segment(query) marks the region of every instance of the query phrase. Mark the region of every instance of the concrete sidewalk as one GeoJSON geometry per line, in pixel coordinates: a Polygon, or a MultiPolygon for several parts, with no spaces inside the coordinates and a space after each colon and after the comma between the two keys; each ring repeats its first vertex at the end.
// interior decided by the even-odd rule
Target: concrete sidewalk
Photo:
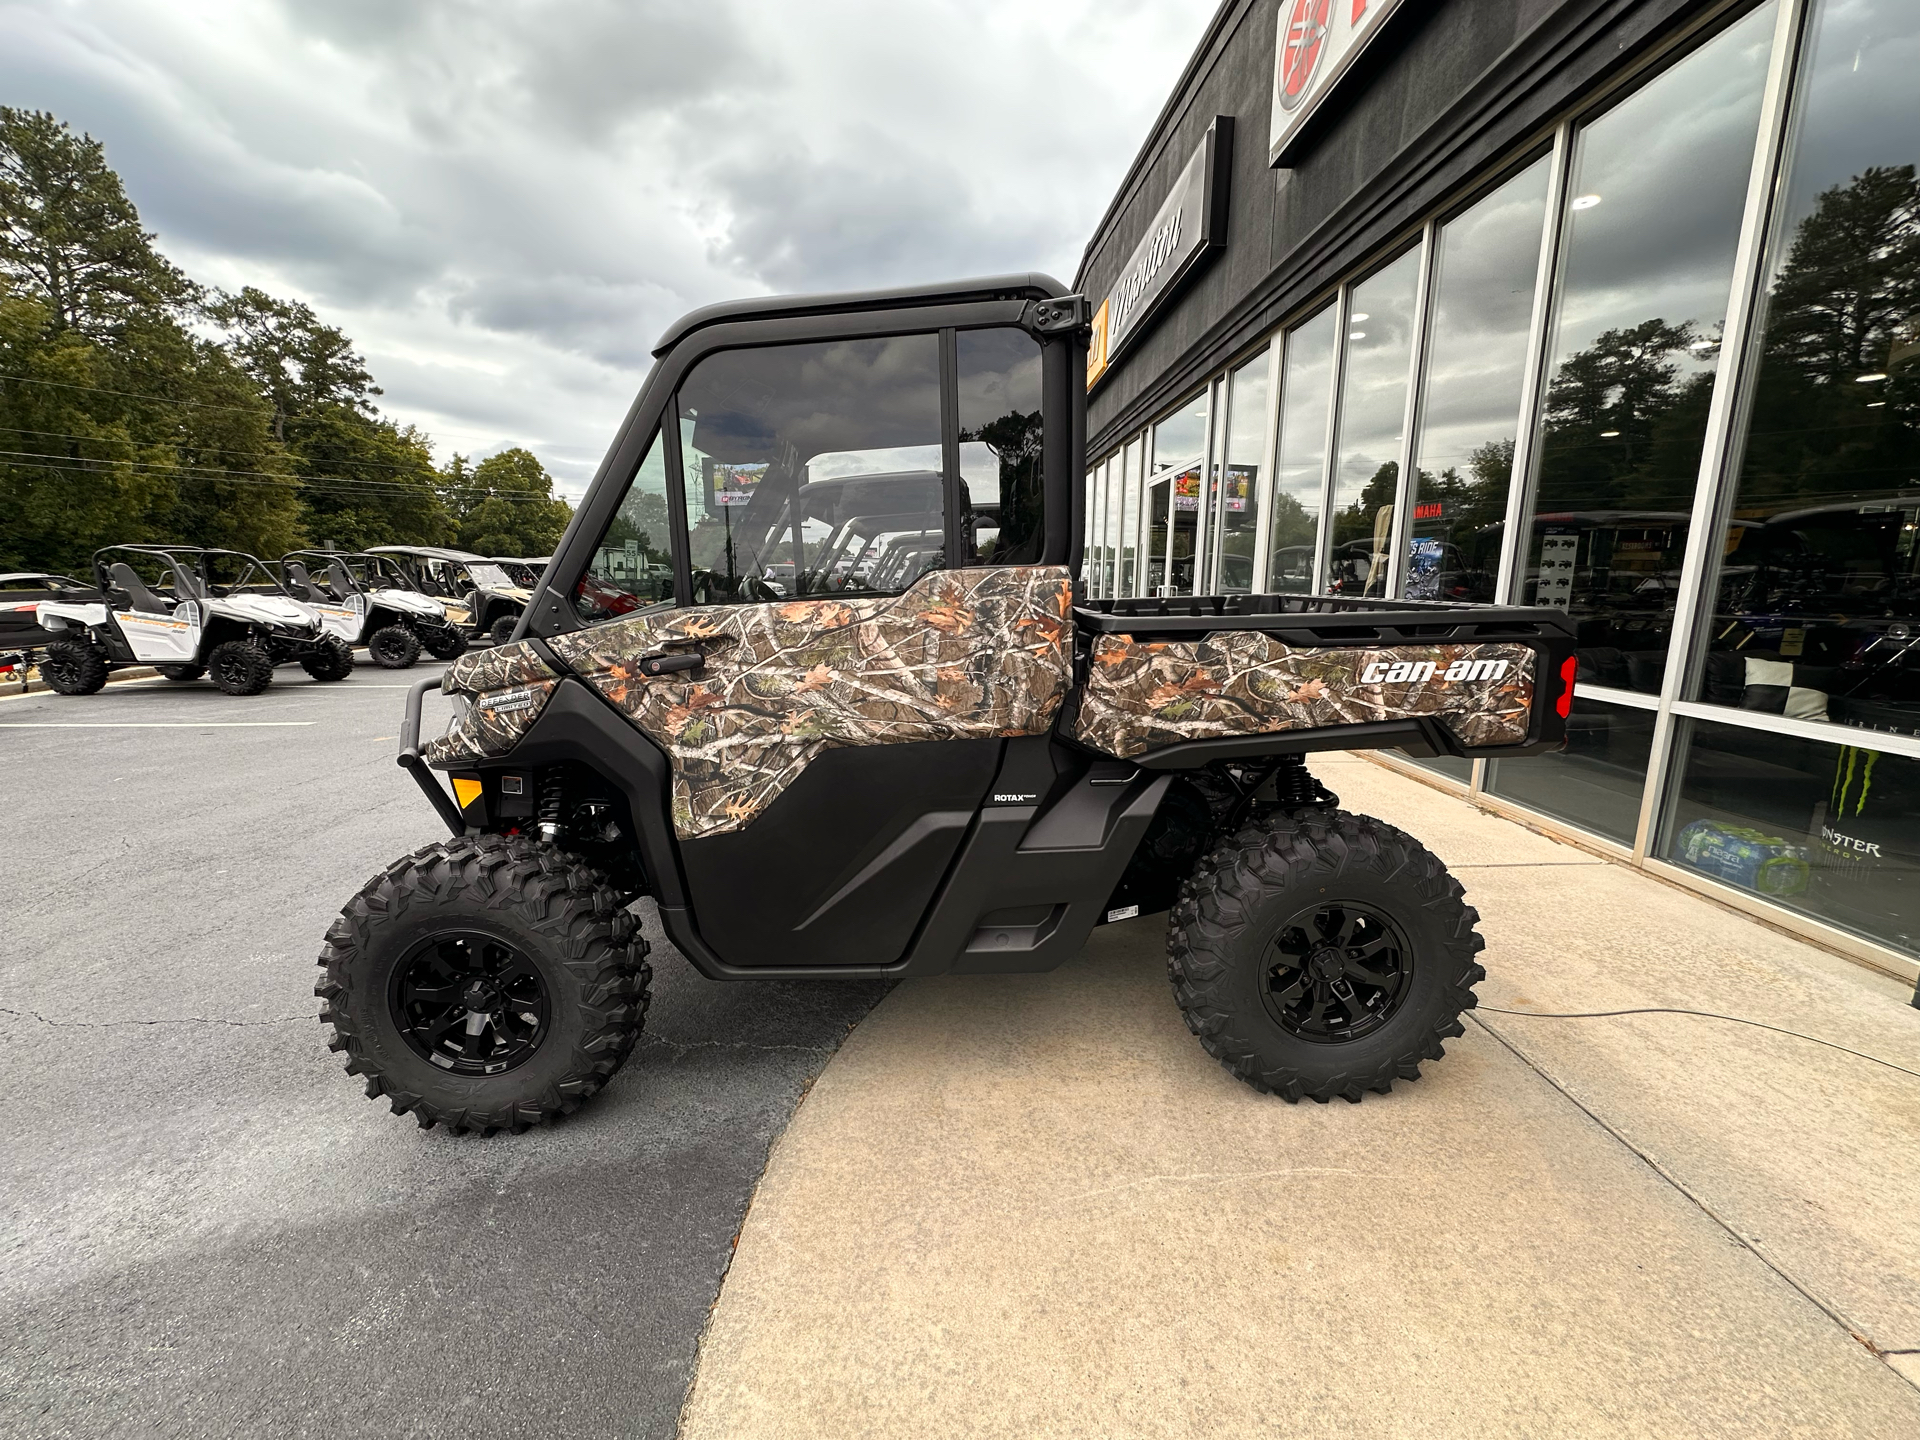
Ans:
{"type": "MultiPolygon", "coordinates": [[[[1159,917],[1099,931],[1080,958],[1052,976],[945,978],[896,988],[829,1064],[771,1157],[709,1327],[682,1427],[687,1437],[893,1435],[1753,1436],[1920,1435],[1920,1079],[1801,1040],[1713,1020],[1667,1015],[1572,1021],[1485,1014],[1419,1082],[1355,1107],[1288,1106],[1240,1086],[1187,1035],[1167,991],[1159,917]]],[[[1542,1011],[1674,1006],[1726,1012],[1809,1032],[1920,1070],[1920,1019],[1900,986],[1719,907],[1496,818],[1361,759],[1315,760],[1348,807],[1400,823],[1453,865],[1485,919],[1488,1007],[1542,1011]]]]}

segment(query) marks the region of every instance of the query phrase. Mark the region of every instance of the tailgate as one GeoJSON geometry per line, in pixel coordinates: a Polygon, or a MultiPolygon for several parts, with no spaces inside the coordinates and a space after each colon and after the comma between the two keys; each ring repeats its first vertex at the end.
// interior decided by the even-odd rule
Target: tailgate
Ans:
{"type": "Polygon", "coordinates": [[[1504,607],[1314,596],[1228,596],[1195,598],[1083,601],[1076,605],[1076,707],[1065,723],[1066,734],[1088,748],[1156,768],[1285,751],[1395,747],[1414,753],[1465,757],[1526,755],[1557,748],[1564,740],[1575,671],[1573,623],[1564,612],[1545,607],[1504,607]]]}

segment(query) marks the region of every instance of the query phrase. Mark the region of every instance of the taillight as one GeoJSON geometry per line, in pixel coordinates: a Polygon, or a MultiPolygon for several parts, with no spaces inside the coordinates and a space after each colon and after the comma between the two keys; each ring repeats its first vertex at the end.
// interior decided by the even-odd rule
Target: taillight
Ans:
{"type": "Polygon", "coordinates": [[[1564,660],[1560,670],[1560,677],[1563,683],[1563,689],[1556,702],[1556,712],[1563,720],[1569,718],[1573,699],[1578,665],[1577,656],[1570,656],[1564,660]]]}

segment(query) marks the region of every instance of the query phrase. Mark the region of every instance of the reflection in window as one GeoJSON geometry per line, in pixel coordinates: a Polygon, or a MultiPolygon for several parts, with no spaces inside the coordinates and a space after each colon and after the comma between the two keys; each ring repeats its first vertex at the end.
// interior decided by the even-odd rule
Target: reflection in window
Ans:
{"type": "Polygon", "coordinates": [[[1353,288],[1350,295],[1332,501],[1333,522],[1325,588],[1333,594],[1384,594],[1403,431],[1407,379],[1411,356],[1419,257],[1416,249],[1353,288]]]}
{"type": "Polygon", "coordinates": [[[1016,328],[959,331],[955,338],[958,378],[959,457],[962,486],[961,532],[967,551],[963,563],[981,565],[1036,564],[1044,546],[1042,357],[1038,341],[1016,328]]]}
{"type": "Polygon", "coordinates": [[[657,432],[648,446],[606,532],[601,537],[587,571],[574,590],[573,605],[581,620],[590,624],[674,599],[674,574],[664,450],[657,432]]]}
{"type": "Polygon", "coordinates": [[[1097,464],[1085,477],[1084,502],[1084,529],[1082,550],[1081,581],[1089,597],[1097,598],[1097,589],[1094,584],[1095,560],[1095,539],[1097,520],[1097,493],[1100,468],[1097,464]]]}
{"type": "Polygon", "coordinates": [[[1560,606],[1578,618],[1582,682],[1656,693],[1660,687],[1752,157],[1774,21],[1770,2],[1713,38],[1579,132],[1568,189],[1561,302],[1548,354],[1552,357],[1538,487],[1522,602],[1560,606]]]}
{"type": "Polygon", "coordinates": [[[1576,694],[1563,749],[1541,756],[1490,761],[1488,788],[1503,797],[1630,846],[1635,839],[1645,774],[1650,754],[1656,712],[1591,699],[1576,694]]]}
{"type": "Polygon", "coordinates": [[[1265,462],[1268,423],[1269,359],[1264,351],[1232,371],[1228,386],[1225,467],[1215,523],[1218,529],[1212,546],[1219,562],[1211,590],[1218,595],[1252,593],[1255,581],[1255,541],[1257,526],[1260,470],[1265,462]]]}
{"type": "Polygon", "coordinates": [[[1153,461],[1156,478],[1164,473],[1171,490],[1171,517],[1166,595],[1192,595],[1197,578],[1196,544],[1209,408],[1209,392],[1202,390],[1153,427],[1153,461]]]}
{"type": "Polygon", "coordinates": [[[1732,886],[1912,953],[1920,953],[1920,759],[1701,721],[1684,721],[1679,747],[1678,792],[1660,852],[1669,860],[1732,886]]]}
{"type": "Polygon", "coordinates": [[[1493,602],[1496,588],[1545,210],[1550,160],[1542,159],[1442,227],[1438,237],[1416,468],[1417,485],[1403,594],[1412,599],[1493,602]]]}
{"type": "Polygon", "coordinates": [[[1268,555],[1267,593],[1305,593],[1313,590],[1313,568],[1322,500],[1337,309],[1331,305],[1287,333],[1284,341],[1280,431],[1268,555]]]}
{"type": "Polygon", "coordinates": [[[1136,596],[1140,560],[1138,543],[1139,513],[1141,494],[1141,445],[1135,441],[1122,448],[1121,457],[1123,491],[1122,496],[1120,554],[1118,594],[1122,596],[1136,596]]]}
{"type": "Polygon", "coordinates": [[[1164,473],[1156,479],[1149,479],[1143,492],[1145,572],[1142,577],[1141,594],[1148,597],[1157,597],[1167,593],[1166,582],[1169,542],[1172,531],[1171,500],[1173,481],[1171,474],[1164,473]]]}
{"type": "Polygon", "coordinates": [[[1731,519],[1723,538],[1708,656],[1692,692],[1705,701],[1905,733],[1920,733],[1920,178],[1920,107],[1914,100],[1914,76],[1920,73],[1920,11],[1908,0],[1829,0],[1814,15],[1807,82],[1774,238],[1757,385],[1731,519]]]}
{"type": "Polygon", "coordinates": [[[944,533],[938,340],[933,334],[729,350],[702,359],[680,387],[679,408],[694,603],[742,603],[835,593],[899,593],[943,560],[944,533]]]}

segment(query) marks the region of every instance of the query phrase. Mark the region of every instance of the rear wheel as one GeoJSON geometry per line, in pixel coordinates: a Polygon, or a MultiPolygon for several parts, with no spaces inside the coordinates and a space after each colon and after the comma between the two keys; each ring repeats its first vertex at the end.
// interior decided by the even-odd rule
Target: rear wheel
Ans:
{"type": "Polygon", "coordinates": [[[107,680],[108,667],[104,658],[84,639],[62,639],[51,642],[42,653],[38,668],[42,678],[58,693],[69,695],[93,694],[102,689],[107,680]]]}
{"type": "Polygon", "coordinates": [[[453,626],[449,625],[437,630],[425,630],[421,636],[422,644],[436,660],[449,661],[456,658],[467,650],[469,642],[465,634],[453,626]]]}
{"type": "Polygon", "coordinates": [[[229,695],[242,696],[256,695],[264,691],[272,681],[273,664],[270,654],[264,646],[251,639],[237,639],[222,642],[214,647],[208,658],[208,672],[217,687],[229,695]]]}
{"type": "Polygon", "coordinates": [[[489,629],[489,636],[493,643],[497,645],[508,643],[517,627],[519,618],[517,615],[504,615],[494,620],[489,629]]]}
{"type": "Polygon", "coordinates": [[[403,669],[411,667],[418,658],[421,648],[419,638],[407,626],[395,623],[376,630],[367,642],[368,652],[378,666],[390,669],[403,669]]]}
{"type": "Polygon", "coordinates": [[[186,683],[198,680],[206,674],[206,667],[196,664],[156,666],[161,675],[171,681],[186,683]]]}
{"type": "Polygon", "coordinates": [[[317,642],[315,648],[301,658],[300,664],[313,679],[320,681],[336,681],[349,677],[354,669],[353,649],[338,636],[328,635],[317,642]]]}
{"type": "Polygon", "coordinates": [[[1362,1099],[1366,1091],[1389,1092],[1395,1079],[1416,1080],[1421,1061],[1442,1058],[1444,1039],[1463,1034],[1459,1014],[1476,1003],[1472,988],[1486,974],[1475,958],[1485,944],[1474,928],[1479,917],[1441,862],[1410,836],[1380,821],[1340,811],[1291,811],[1263,818],[1201,860],[1174,910],[1170,927],[1170,976],[1185,1021],[1207,1050],[1247,1084],[1290,1100],[1362,1099]]]}
{"type": "Polygon", "coordinates": [[[427,847],[387,868],[350,901],[328,932],[320,961],[326,972],[315,991],[325,1001],[320,1018],[334,1027],[330,1048],[348,1054],[347,1073],[365,1076],[368,1097],[388,1097],[394,1113],[412,1113],[424,1129],[441,1122],[458,1132],[518,1131],[572,1111],[602,1088],[627,1059],[644,1022],[651,973],[636,922],[602,875],[572,856],[521,837],[464,837],[427,847]]]}

